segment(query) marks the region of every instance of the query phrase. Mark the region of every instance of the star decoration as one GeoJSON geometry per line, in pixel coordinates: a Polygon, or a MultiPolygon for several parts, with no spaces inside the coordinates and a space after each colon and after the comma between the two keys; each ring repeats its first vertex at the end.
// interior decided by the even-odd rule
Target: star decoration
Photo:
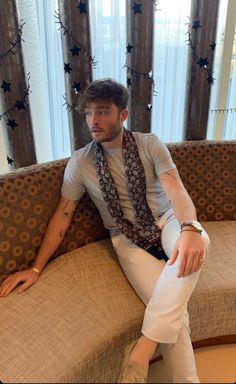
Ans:
{"type": "Polygon", "coordinates": [[[209,64],[207,56],[206,58],[201,58],[200,56],[200,58],[197,62],[197,64],[201,67],[199,68],[205,67],[203,68],[207,68],[208,63],[209,64]]]}
{"type": "Polygon", "coordinates": [[[4,79],[1,86],[1,88],[3,88],[4,93],[8,91],[9,92],[11,92],[10,85],[11,87],[11,83],[7,83],[4,79]]]}
{"type": "Polygon", "coordinates": [[[71,49],[69,50],[72,52],[72,56],[76,56],[74,55],[78,56],[80,51],[81,51],[81,48],[78,47],[74,45],[75,46],[71,49]]]}
{"type": "Polygon", "coordinates": [[[84,13],[87,14],[87,4],[85,3],[80,2],[78,6],[76,7],[80,10],[80,14],[84,13]]]}
{"type": "Polygon", "coordinates": [[[205,80],[207,80],[209,84],[213,84],[214,83],[214,79],[211,74],[209,74],[207,79],[205,80]]]}
{"type": "Polygon", "coordinates": [[[132,9],[134,10],[134,14],[139,13],[141,14],[142,13],[141,9],[142,3],[138,4],[139,3],[134,2],[134,6],[133,4],[132,9]]]}
{"type": "Polygon", "coordinates": [[[7,125],[10,126],[14,131],[15,127],[20,126],[16,123],[15,119],[11,119],[13,120],[8,119],[8,121],[7,125]]]}
{"type": "Polygon", "coordinates": [[[79,93],[81,90],[81,88],[80,83],[74,82],[74,85],[72,87],[75,91],[75,93],[79,93]]]}
{"type": "Polygon", "coordinates": [[[131,53],[131,52],[133,48],[133,46],[129,44],[128,43],[127,49],[127,53],[131,53]]]}
{"type": "Polygon", "coordinates": [[[12,165],[14,161],[13,162],[13,158],[12,160],[9,156],[7,156],[7,160],[8,164],[12,165]]]}
{"type": "Polygon", "coordinates": [[[199,20],[195,20],[197,21],[194,21],[194,25],[191,27],[196,30],[198,30],[196,29],[203,27],[200,25],[200,21],[199,20]]]}
{"type": "Polygon", "coordinates": [[[152,105],[150,104],[149,103],[146,109],[146,110],[150,112],[152,108],[152,105]]]}
{"type": "Polygon", "coordinates": [[[18,111],[22,109],[25,109],[25,104],[21,101],[17,100],[15,104],[15,109],[16,107],[18,111]]]}
{"type": "Polygon", "coordinates": [[[70,63],[66,63],[68,64],[64,63],[64,69],[65,73],[69,73],[69,75],[72,69],[70,65],[70,63]]]}
{"type": "Polygon", "coordinates": [[[127,78],[127,85],[128,87],[132,85],[131,82],[131,78],[127,78]]]}
{"type": "Polygon", "coordinates": [[[214,51],[216,46],[216,44],[214,41],[211,45],[210,43],[211,50],[214,51]]]}

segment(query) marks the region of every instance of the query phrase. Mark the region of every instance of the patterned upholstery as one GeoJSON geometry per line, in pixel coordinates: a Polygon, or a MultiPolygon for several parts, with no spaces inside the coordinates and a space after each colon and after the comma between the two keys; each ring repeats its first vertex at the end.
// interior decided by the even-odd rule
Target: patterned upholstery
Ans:
{"type": "MultiPolygon", "coordinates": [[[[145,307],[128,283],[119,265],[107,233],[102,224],[99,214],[89,198],[85,196],[81,201],[65,238],[54,258],[44,270],[38,282],[20,296],[15,290],[8,296],[0,301],[0,327],[5,331],[0,333],[0,382],[42,383],[116,383],[120,370],[124,347],[139,335],[145,307]]],[[[205,263],[197,286],[189,302],[189,308],[192,342],[218,336],[235,334],[235,271],[232,267],[232,258],[235,247],[235,196],[236,142],[226,143],[189,142],[168,145],[179,170],[184,183],[193,198],[200,218],[208,221],[203,225],[211,238],[211,251],[205,263]]],[[[50,217],[56,206],[60,196],[60,187],[67,159],[28,167],[0,177],[0,275],[2,279],[13,270],[24,269],[33,261],[50,217]]]]}
{"type": "MultiPolygon", "coordinates": [[[[60,198],[60,191],[65,165],[69,159],[64,159],[42,164],[38,164],[20,169],[5,175],[0,176],[0,282],[11,272],[24,269],[31,265],[36,255],[49,220],[60,198]]],[[[236,141],[220,142],[194,141],[196,142],[184,142],[168,145],[170,151],[180,173],[181,177],[197,208],[199,221],[236,220],[236,141]]],[[[104,229],[99,213],[89,197],[85,195],[80,202],[68,231],[61,245],[55,254],[54,258],[59,255],[95,241],[108,237],[108,232],[104,229]]]]}
{"type": "Polygon", "coordinates": [[[236,141],[193,141],[167,145],[170,151],[179,171],[182,180],[194,203],[198,213],[198,219],[201,221],[236,220],[236,141]]]}

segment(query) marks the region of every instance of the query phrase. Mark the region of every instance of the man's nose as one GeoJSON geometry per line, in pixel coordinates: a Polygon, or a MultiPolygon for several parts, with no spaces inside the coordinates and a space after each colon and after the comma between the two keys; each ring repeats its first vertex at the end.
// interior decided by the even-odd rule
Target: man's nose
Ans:
{"type": "Polygon", "coordinates": [[[90,122],[92,125],[96,125],[98,122],[98,115],[94,112],[92,112],[90,116],[90,122]]]}

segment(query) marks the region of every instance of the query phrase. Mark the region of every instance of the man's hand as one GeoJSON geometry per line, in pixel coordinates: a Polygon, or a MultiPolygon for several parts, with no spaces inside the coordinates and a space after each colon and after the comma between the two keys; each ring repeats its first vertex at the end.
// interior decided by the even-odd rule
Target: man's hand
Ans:
{"type": "Polygon", "coordinates": [[[205,259],[206,255],[206,245],[202,236],[197,232],[184,230],[180,235],[177,240],[169,260],[168,263],[169,265],[173,265],[178,256],[179,262],[179,267],[177,275],[178,278],[185,277],[190,274],[199,270],[203,263],[205,259]]]}
{"type": "Polygon", "coordinates": [[[11,275],[9,275],[7,279],[1,284],[0,289],[0,297],[4,297],[8,295],[20,282],[24,282],[17,291],[18,293],[22,293],[24,291],[38,280],[39,276],[39,274],[31,269],[27,269],[27,270],[19,272],[17,272],[11,275]]]}

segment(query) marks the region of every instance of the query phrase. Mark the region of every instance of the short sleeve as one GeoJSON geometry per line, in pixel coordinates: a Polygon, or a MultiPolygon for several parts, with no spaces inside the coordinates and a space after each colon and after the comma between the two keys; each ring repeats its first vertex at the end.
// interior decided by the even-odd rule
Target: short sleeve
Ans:
{"type": "Polygon", "coordinates": [[[81,173],[76,152],[74,152],[72,156],[68,162],[64,173],[63,182],[61,190],[62,197],[72,200],[79,200],[85,192],[86,190],[83,183],[82,173],[81,173]]]}
{"type": "Polygon", "coordinates": [[[167,147],[156,135],[152,134],[150,135],[149,144],[149,153],[153,162],[156,175],[158,176],[161,174],[173,169],[176,169],[176,165],[173,161],[169,151],[167,147]]]}

